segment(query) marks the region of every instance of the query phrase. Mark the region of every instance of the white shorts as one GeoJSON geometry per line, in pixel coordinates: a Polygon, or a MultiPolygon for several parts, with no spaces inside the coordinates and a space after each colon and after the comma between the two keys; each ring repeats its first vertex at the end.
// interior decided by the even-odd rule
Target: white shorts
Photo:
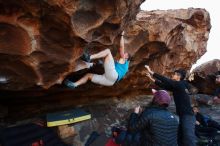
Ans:
{"type": "Polygon", "coordinates": [[[113,58],[111,59],[107,60],[109,61],[104,61],[104,67],[105,73],[102,75],[100,75],[94,74],[92,80],[90,80],[94,83],[106,86],[112,86],[116,81],[118,77],[118,73],[116,72],[115,67],[114,59],[113,58]]]}

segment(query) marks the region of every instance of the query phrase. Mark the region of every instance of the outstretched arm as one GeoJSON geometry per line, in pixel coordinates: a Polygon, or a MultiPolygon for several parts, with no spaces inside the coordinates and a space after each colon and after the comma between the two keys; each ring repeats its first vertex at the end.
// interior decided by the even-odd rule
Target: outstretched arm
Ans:
{"type": "Polygon", "coordinates": [[[148,65],[145,65],[145,68],[148,70],[149,74],[150,74],[155,78],[161,82],[155,82],[155,79],[154,81],[156,84],[163,88],[169,89],[170,90],[174,88],[175,88],[176,84],[175,86],[176,82],[170,79],[158,74],[153,72],[148,65]]]}
{"type": "Polygon", "coordinates": [[[124,30],[121,35],[120,44],[120,48],[119,49],[121,58],[124,58],[125,55],[123,54],[125,53],[124,48],[124,30]]]}
{"type": "Polygon", "coordinates": [[[162,88],[167,90],[171,90],[171,87],[168,85],[164,85],[164,83],[159,80],[154,79],[149,72],[145,74],[147,75],[146,76],[154,83],[158,86],[162,88]]]}
{"type": "Polygon", "coordinates": [[[169,86],[169,88],[174,88],[176,83],[174,83],[176,82],[164,76],[160,75],[156,73],[154,73],[153,76],[155,78],[162,82],[165,86],[169,86]]]}
{"type": "Polygon", "coordinates": [[[146,75],[151,81],[155,83],[155,79],[153,78],[149,72],[147,72],[146,75]]]}

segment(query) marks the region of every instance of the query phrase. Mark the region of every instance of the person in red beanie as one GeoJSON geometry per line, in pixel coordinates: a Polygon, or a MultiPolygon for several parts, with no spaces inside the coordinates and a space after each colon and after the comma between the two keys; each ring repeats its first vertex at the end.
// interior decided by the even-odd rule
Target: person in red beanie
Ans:
{"type": "Polygon", "coordinates": [[[164,76],[154,72],[148,65],[145,65],[146,71],[146,76],[153,82],[158,86],[161,88],[172,92],[175,105],[176,105],[176,113],[179,117],[178,141],[178,146],[196,146],[195,127],[195,123],[196,121],[191,104],[191,100],[189,95],[188,94],[189,85],[188,85],[187,81],[184,80],[186,76],[186,71],[183,69],[178,69],[174,71],[172,77],[170,78],[164,76]]]}
{"type": "Polygon", "coordinates": [[[146,107],[143,112],[140,113],[140,106],[136,107],[134,111],[130,116],[128,124],[128,132],[131,133],[140,133],[141,137],[140,138],[141,144],[138,145],[143,146],[151,145],[156,146],[177,146],[177,140],[178,122],[174,114],[173,114],[167,110],[167,108],[171,102],[171,98],[167,91],[163,90],[158,90],[158,91],[153,89],[152,91],[154,96],[152,102],[149,107],[146,107]]]}

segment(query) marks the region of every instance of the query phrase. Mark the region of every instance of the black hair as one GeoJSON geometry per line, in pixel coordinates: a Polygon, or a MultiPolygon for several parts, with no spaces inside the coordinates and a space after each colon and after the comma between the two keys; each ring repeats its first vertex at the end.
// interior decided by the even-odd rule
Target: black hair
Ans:
{"type": "Polygon", "coordinates": [[[178,69],[173,72],[180,74],[179,75],[181,76],[180,80],[184,80],[186,76],[186,71],[183,69],[178,69]]]}

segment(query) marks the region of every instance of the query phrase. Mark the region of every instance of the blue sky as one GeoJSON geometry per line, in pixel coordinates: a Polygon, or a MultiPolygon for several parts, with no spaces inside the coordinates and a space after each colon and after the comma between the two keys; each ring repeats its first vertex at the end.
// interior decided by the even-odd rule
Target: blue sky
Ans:
{"type": "Polygon", "coordinates": [[[194,68],[199,65],[210,60],[216,59],[220,59],[220,43],[217,42],[220,42],[220,9],[218,3],[219,3],[218,0],[147,0],[141,5],[141,9],[144,10],[162,10],[175,9],[186,8],[186,9],[191,7],[196,8],[204,8],[210,13],[211,21],[212,28],[210,33],[207,47],[207,51],[196,63],[192,68],[194,68]]]}

